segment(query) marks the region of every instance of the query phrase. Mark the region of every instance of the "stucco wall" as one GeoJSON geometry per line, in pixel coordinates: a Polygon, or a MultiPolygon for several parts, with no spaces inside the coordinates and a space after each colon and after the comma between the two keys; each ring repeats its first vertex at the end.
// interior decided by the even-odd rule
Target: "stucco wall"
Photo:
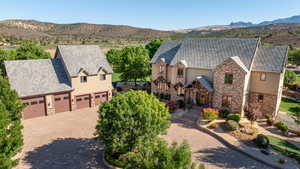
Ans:
{"type": "Polygon", "coordinates": [[[190,84],[194,81],[197,76],[203,75],[207,77],[208,77],[208,78],[212,83],[213,79],[213,74],[212,70],[208,69],[204,69],[192,68],[187,68],[186,77],[186,84],[190,84]]]}
{"type": "Polygon", "coordinates": [[[266,79],[265,81],[261,81],[260,78],[260,76],[262,72],[254,71],[251,72],[250,87],[250,91],[253,92],[263,93],[272,94],[277,94],[279,89],[282,77],[280,73],[263,72],[266,73],[266,79]]]}

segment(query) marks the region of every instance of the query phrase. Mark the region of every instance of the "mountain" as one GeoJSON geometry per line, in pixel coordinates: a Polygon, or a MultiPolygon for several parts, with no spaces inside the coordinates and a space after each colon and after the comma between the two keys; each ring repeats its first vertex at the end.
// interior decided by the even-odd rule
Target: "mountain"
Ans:
{"type": "Polygon", "coordinates": [[[250,22],[242,22],[244,21],[234,22],[230,23],[229,26],[243,26],[247,27],[252,26],[262,26],[274,24],[300,24],[300,15],[296,15],[298,16],[293,16],[291,17],[278,19],[270,21],[264,21],[260,23],[256,24],[254,24],[250,22]]]}
{"type": "Polygon", "coordinates": [[[115,45],[113,43],[117,43],[126,45],[128,39],[139,41],[146,39],[158,37],[165,37],[173,35],[177,33],[170,31],[165,31],[134,27],[130,26],[122,25],[92,24],[86,23],[62,24],[51,23],[47,22],[42,22],[34,20],[5,20],[0,22],[0,42],[4,40],[11,44],[18,43],[19,40],[30,40],[38,42],[47,43],[42,45],[48,45],[60,43],[60,44],[69,43],[83,43],[81,44],[90,43],[98,43],[107,45],[115,45]]]}

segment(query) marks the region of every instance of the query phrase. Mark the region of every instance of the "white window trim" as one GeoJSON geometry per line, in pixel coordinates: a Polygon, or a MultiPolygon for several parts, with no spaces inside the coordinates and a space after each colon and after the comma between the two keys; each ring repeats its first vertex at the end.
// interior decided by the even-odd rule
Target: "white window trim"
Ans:
{"type": "Polygon", "coordinates": [[[266,73],[262,72],[260,75],[260,80],[262,81],[266,81],[267,77],[266,79],[266,73]],[[264,78],[261,77],[265,76],[264,77],[264,78]]]}

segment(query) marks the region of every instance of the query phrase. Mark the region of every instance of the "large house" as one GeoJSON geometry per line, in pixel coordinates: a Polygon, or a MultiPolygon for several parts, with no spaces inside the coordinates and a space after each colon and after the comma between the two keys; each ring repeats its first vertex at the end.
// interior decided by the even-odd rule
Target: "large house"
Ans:
{"type": "Polygon", "coordinates": [[[5,61],[5,67],[11,88],[16,90],[26,107],[23,111],[23,117],[24,119],[47,115],[89,107],[97,106],[112,97],[112,84],[111,77],[112,69],[98,46],[92,45],[61,45],[57,47],[54,59],[23,60],[9,61],[5,61]]]}
{"type": "Polygon", "coordinates": [[[263,113],[277,114],[280,105],[288,48],[287,46],[262,46],[259,38],[199,38],[197,39],[186,39],[179,41],[166,41],[162,43],[152,60],[152,92],[157,94],[168,95],[173,100],[181,100],[202,106],[218,108],[226,108],[234,112],[244,113],[245,108],[252,103],[257,103],[261,109],[263,113]]]}

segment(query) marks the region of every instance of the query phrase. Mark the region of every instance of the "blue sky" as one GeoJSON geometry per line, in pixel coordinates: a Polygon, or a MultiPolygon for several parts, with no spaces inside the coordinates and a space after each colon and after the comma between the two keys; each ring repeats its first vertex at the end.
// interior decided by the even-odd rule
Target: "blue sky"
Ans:
{"type": "Polygon", "coordinates": [[[85,22],[103,24],[128,25],[141,27],[168,30],[169,29],[175,29],[190,28],[202,26],[228,24],[233,21],[250,21],[255,23],[267,20],[271,20],[296,15],[300,15],[300,0],[0,0],[0,20],[9,19],[32,19],[60,23],[64,23],[85,22]]]}

